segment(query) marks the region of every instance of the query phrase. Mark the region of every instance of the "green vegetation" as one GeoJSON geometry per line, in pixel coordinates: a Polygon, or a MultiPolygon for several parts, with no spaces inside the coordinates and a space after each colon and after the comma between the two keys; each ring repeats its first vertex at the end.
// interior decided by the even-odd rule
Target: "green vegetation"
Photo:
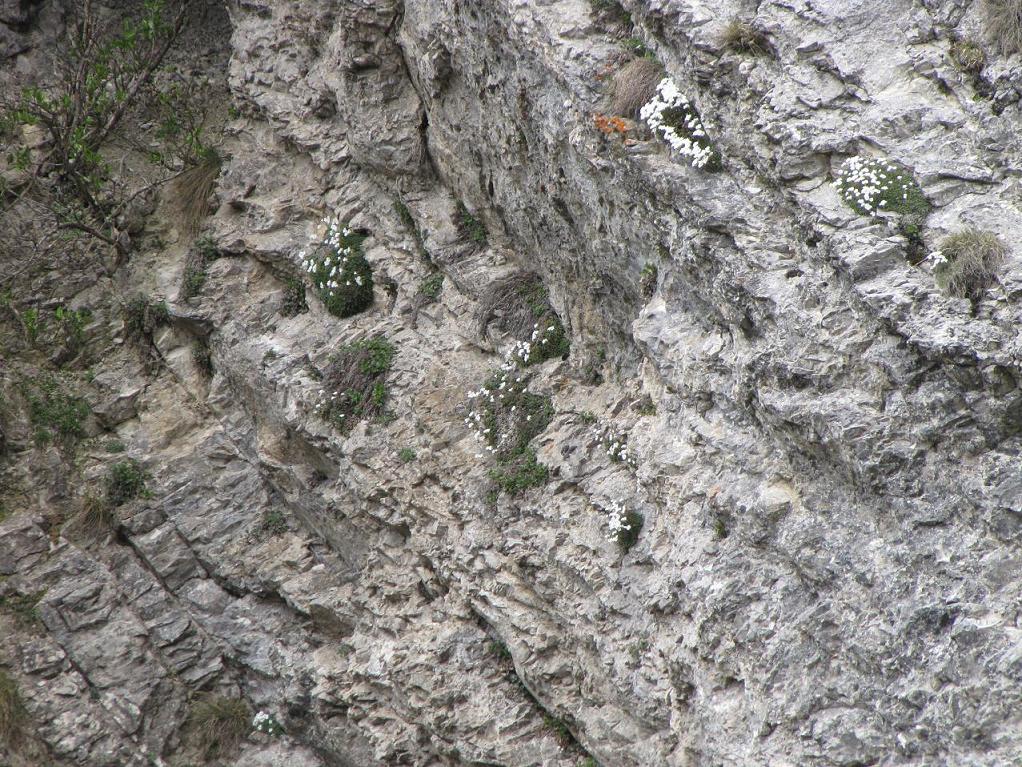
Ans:
{"type": "Polygon", "coordinates": [[[538,462],[535,451],[530,447],[526,447],[515,455],[501,462],[498,467],[490,471],[490,478],[505,492],[512,495],[517,494],[527,489],[544,485],[549,479],[549,469],[544,465],[538,462]]]}
{"type": "Polygon", "coordinates": [[[181,290],[183,299],[189,299],[198,296],[201,292],[205,284],[207,277],[205,269],[200,267],[190,266],[185,269],[183,277],[181,290]]]}
{"type": "Polygon", "coordinates": [[[494,640],[489,643],[489,650],[500,660],[506,662],[512,662],[512,655],[504,642],[494,640]]]}
{"type": "Polygon", "coordinates": [[[156,328],[168,324],[170,320],[170,312],[165,301],[154,302],[146,296],[138,295],[125,306],[124,311],[125,326],[128,336],[136,340],[150,339],[156,328]]]}
{"type": "Polygon", "coordinates": [[[284,284],[284,295],[280,310],[281,315],[285,317],[293,317],[308,311],[308,305],[306,299],[305,283],[300,278],[288,278],[284,284]]]}
{"type": "Polygon", "coordinates": [[[640,275],[640,291],[643,297],[647,300],[651,299],[654,295],[656,291],[658,280],[658,268],[656,264],[651,263],[647,263],[643,268],[640,275]]]}
{"type": "Polygon", "coordinates": [[[106,442],[105,447],[106,452],[115,454],[124,452],[126,450],[124,443],[119,440],[114,439],[106,442]]]}
{"type": "Polygon", "coordinates": [[[111,467],[107,478],[106,491],[106,503],[112,507],[117,507],[141,495],[146,495],[146,474],[140,463],[132,458],[115,464],[111,467]]]}
{"type": "Polygon", "coordinates": [[[630,510],[625,512],[624,517],[624,525],[617,530],[616,537],[616,541],[623,552],[627,552],[635,545],[637,541],[644,523],[644,518],[640,513],[630,510]]]}
{"type": "Polygon", "coordinates": [[[108,499],[91,493],[86,495],[83,501],[82,510],[78,518],[78,527],[85,535],[91,538],[101,538],[116,527],[117,520],[110,503],[108,499]]]}
{"type": "Polygon", "coordinates": [[[579,417],[581,422],[586,425],[591,425],[596,423],[598,419],[596,415],[592,411],[586,410],[579,413],[579,417]]]}
{"type": "Polygon", "coordinates": [[[403,463],[409,463],[416,458],[416,453],[412,448],[404,447],[399,450],[398,455],[399,460],[403,463]]]}
{"type": "Polygon", "coordinates": [[[880,213],[896,213],[913,216],[919,224],[931,207],[910,170],[899,164],[878,158],[868,157],[852,157],[843,164],[835,182],[835,186],[845,203],[860,215],[876,215],[880,213]]]}
{"type": "Polygon", "coordinates": [[[941,240],[939,252],[935,260],[934,274],[938,286],[951,295],[976,299],[992,279],[1008,251],[1007,247],[994,233],[968,227],[941,240]]]}
{"type": "Polygon", "coordinates": [[[345,227],[340,227],[335,221],[328,240],[319,246],[318,253],[306,261],[306,268],[321,300],[329,312],[343,319],[367,310],[373,304],[373,278],[371,268],[364,254],[363,245],[366,236],[345,227]]]}
{"type": "Polygon", "coordinates": [[[62,382],[55,377],[43,374],[34,378],[23,379],[19,384],[20,392],[28,403],[30,419],[35,429],[36,441],[40,444],[47,444],[58,437],[66,444],[70,444],[85,434],[84,422],[91,412],[88,403],[82,398],[68,392],[66,381],[62,382]]]}
{"type": "Polygon", "coordinates": [[[488,235],[485,227],[480,220],[473,215],[460,200],[457,204],[456,224],[459,232],[463,239],[470,242],[479,247],[485,246],[488,241],[488,235]]]}
{"type": "Polygon", "coordinates": [[[319,408],[320,415],[343,433],[348,432],[358,421],[382,417],[387,397],[385,380],[396,352],[395,347],[380,335],[344,347],[334,358],[323,377],[323,391],[326,398],[319,408]]]}
{"type": "Polygon", "coordinates": [[[0,597],[0,611],[12,617],[19,627],[26,630],[32,630],[38,627],[41,623],[38,611],[38,604],[46,591],[39,591],[34,593],[24,594],[13,593],[6,596],[0,597]]]}
{"type": "Polygon", "coordinates": [[[87,323],[91,318],[91,313],[89,309],[85,308],[78,310],[73,310],[63,306],[59,306],[54,311],[54,315],[64,334],[68,347],[75,350],[81,348],[84,342],[84,330],[87,323]]]}
{"type": "Polygon", "coordinates": [[[22,700],[16,681],[5,672],[0,669],[0,744],[12,749],[19,743],[23,735],[28,719],[27,711],[22,700]]]}
{"type": "Polygon", "coordinates": [[[649,416],[656,415],[657,411],[656,405],[649,395],[645,395],[640,401],[637,406],[638,413],[642,416],[649,416]]]}
{"type": "Polygon", "coordinates": [[[282,512],[276,509],[269,509],[264,512],[261,525],[262,530],[272,535],[277,535],[285,533],[288,529],[285,516],[282,512]]]}
{"type": "Polygon", "coordinates": [[[973,75],[979,74],[986,65],[986,57],[984,51],[978,44],[970,40],[955,40],[951,43],[949,52],[952,60],[962,72],[973,75]]]}
{"type": "Polygon", "coordinates": [[[631,37],[624,39],[621,43],[622,47],[635,56],[639,57],[643,57],[651,59],[656,59],[654,52],[648,48],[640,38],[636,37],[631,37]]]}
{"type": "Polygon", "coordinates": [[[769,42],[765,34],[750,23],[735,17],[728,24],[723,32],[722,43],[726,49],[735,52],[755,55],[768,54],[771,50],[769,42]]]}
{"type": "Polygon", "coordinates": [[[599,19],[607,22],[624,25],[631,26],[632,20],[630,13],[616,0],[589,0],[593,12],[599,19]]]}
{"type": "Polygon", "coordinates": [[[251,714],[248,705],[241,699],[212,695],[193,703],[188,720],[196,746],[208,761],[227,757],[246,736],[250,729],[251,714]]]}
{"type": "Polygon", "coordinates": [[[480,309],[484,327],[491,317],[498,317],[498,327],[520,341],[513,354],[515,364],[533,365],[555,357],[566,357],[570,351],[570,342],[560,319],[549,302],[547,290],[537,275],[521,274],[495,284],[482,299],[480,309]]]}
{"type": "Polygon", "coordinates": [[[423,303],[428,303],[435,302],[439,297],[441,293],[444,281],[444,273],[437,271],[431,274],[422,281],[419,286],[418,294],[422,299],[423,303]]]}
{"type": "Polygon", "coordinates": [[[208,343],[202,340],[195,340],[191,346],[193,362],[201,374],[207,378],[213,377],[214,369],[212,355],[208,343]]]}
{"type": "Polygon", "coordinates": [[[40,331],[40,314],[38,309],[34,308],[28,308],[21,315],[27,341],[31,344],[35,344],[38,339],[40,331]]]}
{"type": "Polygon", "coordinates": [[[394,209],[402,223],[414,238],[419,255],[428,263],[432,263],[432,259],[425,245],[424,236],[422,231],[416,223],[410,210],[402,200],[396,200],[394,203],[394,209]]]}

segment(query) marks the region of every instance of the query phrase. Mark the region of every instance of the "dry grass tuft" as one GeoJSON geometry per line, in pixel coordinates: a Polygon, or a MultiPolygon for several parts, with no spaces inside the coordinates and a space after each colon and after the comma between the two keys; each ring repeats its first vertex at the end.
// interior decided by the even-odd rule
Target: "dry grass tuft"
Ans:
{"type": "Polygon", "coordinates": [[[756,55],[767,54],[771,53],[771,46],[765,34],[750,23],[740,19],[736,18],[731,20],[725,29],[722,38],[723,46],[731,51],[756,55]]]}
{"type": "Polygon", "coordinates": [[[221,158],[213,151],[206,153],[201,163],[181,174],[173,183],[173,190],[176,195],[182,217],[184,230],[190,234],[198,233],[203,221],[210,213],[209,200],[221,169],[221,158]]]}
{"type": "Polygon", "coordinates": [[[189,720],[196,746],[207,760],[217,759],[231,752],[250,731],[251,713],[248,706],[243,700],[221,696],[209,696],[192,704],[189,720]]]}
{"type": "Polygon", "coordinates": [[[634,118],[641,107],[647,103],[654,95],[658,84],[665,74],[660,63],[650,58],[642,57],[631,60],[619,69],[613,77],[609,110],[614,114],[634,118]]]}
{"type": "Polygon", "coordinates": [[[1022,0],[983,0],[982,8],[985,13],[987,32],[1002,54],[1007,55],[1022,52],[1022,0]]]}
{"type": "Polygon", "coordinates": [[[951,295],[961,297],[976,298],[995,275],[996,270],[1008,252],[1007,246],[993,233],[972,228],[968,228],[950,235],[940,243],[940,252],[943,257],[934,270],[937,285],[951,295]]]}
{"type": "Polygon", "coordinates": [[[113,531],[117,523],[117,519],[111,506],[104,497],[91,493],[86,495],[83,501],[82,509],[75,521],[74,527],[88,538],[96,539],[101,538],[113,531]]]}

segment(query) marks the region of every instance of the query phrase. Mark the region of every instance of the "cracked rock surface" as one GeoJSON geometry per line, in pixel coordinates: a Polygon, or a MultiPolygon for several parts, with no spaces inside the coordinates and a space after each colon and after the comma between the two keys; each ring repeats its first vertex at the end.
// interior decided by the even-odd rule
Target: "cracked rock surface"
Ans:
{"type": "MultiPolygon", "coordinates": [[[[980,2],[621,0],[633,27],[578,0],[207,0],[201,34],[185,44],[229,104],[214,210],[204,228],[218,250],[195,297],[180,289],[196,246],[164,194],[122,266],[105,272],[57,261],[14,282],[21,302],[91,308],[84,346],[62,362],[27,341],[13,309],[0,317],[0,668],[18,683],[32,725],[17,749],[0,743],[0,766],[198,765],[189,716],[195,699],[214,692],[275,716],[285,731],[279,739],[254,732],[213,763],[267,767],[572,767],[1007,765],[1022,761],[1022,388],[1021,57],[1000,55],[986,41],[980,2]],[[552,398],[553,420],[532,444],[549,481],[516,495],[495,491],[490,458],[465,424],[467,402],[514,344],[486,302],[495,284],[522,271],[539,276],[571,342],[571,353],[530,368],[530,390],[552,398]],[[965,225],[994,231],[1011,249],[994,280],[976,301],[943,294],[926,262],[913,266],[897,216],[857,217],[831,184],[843,160],[866,153],[908,166],[933,206],[920,232],[927,251],[965,225]],[[595,128],[628,36],[641,39],[696,108],[724,161],[720,173],[694,169],[642,131],[624,140],[595,128]],[[376,287],[372,308],[344,320],[330,314],[308,284],[306,312],[286,308],[304,250],[330,214],[363,232],[376,287]],[[323,374],[345,345],[382,334],[394,348],[384,418],[340,430],[321,416],[323,374]],[[92,407],[77,446],[38,442],[21,382],[55,374],[92,407]],[[115,463],[131,458],[145,470],[147,492],[116,508],[109,527],[84,530],[81,509],[115,463]],[[139,294],[166,301],[169,317],[140,342],[125,324],[122,307],[139,294]],[[749,55],[724,46],[725,26],[737,16],[763,30],[771,50],[749,55]],[[644,518],[630,550],[608,539],[607,510],[618,503],[644,518]],[[956,69],[948,47],[965,36],[986,47],[987,67],[974,79],[956,69]],[[486,227],[486,244],[465,237],[461,205],[486,227]],[[420,285],[438,271],[444,279],[436,301],[423,301],[420,285]],[[607,454],[608,434],[627,441],[628,461],[607,454]],[[657,266],[651,298],[639,286],[648,264],[657,266]],[[196,343],[209,350],[209,369],[197,362],[196,343]]],[[[0,3],[0,55],[11,72],[30,76],[61,31],[59,2],[0,3]]]]}

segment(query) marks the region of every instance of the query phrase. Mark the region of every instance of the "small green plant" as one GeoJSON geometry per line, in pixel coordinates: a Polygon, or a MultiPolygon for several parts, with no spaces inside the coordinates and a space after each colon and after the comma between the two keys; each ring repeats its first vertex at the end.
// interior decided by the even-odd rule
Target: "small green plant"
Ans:
{"type": "Polygon", "coordinates": [[[259,711],[253,719],[252,726],[255,731],[265,734],[271,737],[279,737],[285,733],[284,728],[274,715],[259,711]]]}
{"type": "Polygon", "coordinates": [[[431,274],[422,281],[419,286],[418,293],[422,298],[425,303],[435,302],[439,297],[441,293],[444,281],[444,273],[437,271],[431,274]]]}
{"type": "Polygon", "coordinates": [[[973,75],[979,74],[983,69],[986,63],[986,57],[982,48],[974,41],[961,39],[952,41],[949,51],[952,61],[962,72],[973,75]]]}
{"type": "Polygon", "coordinates": [[[480,220],[473,215],[460,200],[457,204],[456,224],[461,237],[479,247],[485,246],[488,241],[488,237],[486,229],[480,220]]]}
{"type": "Polygon", "coordinates": [[[21,315],[26,337],[29,343],[35,344],[38,339],[40,331],[40,314],[38,309],[34,308],[30,308],[25,310],[21,315]]]}
{"type": "Polygon", "coordinates": [[[621,550],[627,553],[637,542],[644,523],[644,518],[640,513],[630,510],[625,512],[620,525],[615,532],[616,541],[621,550]]]}
{"type": "Polygon", "coordinates": [[[112,454],[121,453],[126,450],[124,443],[119,440],[114,439],[106,442],[104,447],[107,452],[112,454]]]}
{"type": "Polygon", "coordinates": [[[183,299],[189,299],[198,296],[201,292],[207,280],[207,274],[204,268],[190,264],[185,270],[183,276],[181,293],[183,299]]]}
{"type": "Polygon", "coordinates": [[[127,304],[124,309],[125,327],[129,336],[137,340],[144,339],[151,339],[153,333],[158,327],[169,324],[171,315],[168,307],[165,301],[154,302],[146,296],[138,295],[127,304]]]}
{"type": "Polygon", "coordinates": [[[335,217],[326,220],[327,231],[311,256],[301,251],[299,256],[327,310],[336,316],[346,318],[366,310],[373,304],[373,283],[372,270],[363,253],[364,236],[352,230],[335,217]]]}
{"type": "Polygon", "coordinates": [[[283,299],[280,310],[281,315],[285,317],[293,317],[308,311],[308,305],[306,299],[305,285],[299,278],[290,278],[285,281],[283,299]]]}
{"type": "Polygon", "coordinates": [[[557,357],[566,357],[570,351],[570,342],[566,334],[563,324],[550,304],[547,291],[540,279],[534,275],[518,275],[498,283],[490,289],[481,302],[481,308],[484,326],[490,316],[499,316],[499,328],[514,335],[517,341],[510,355],[515,365],[532,365],[557,357]]]}
{"type": "Polygon", "coordinates": [[[560,742],[562,746],[567,746],[574,743],[574,737],[571,732],[569,727],[565,721],[549,713],[544,711],[543,715],[544,723],[553,733],[560,742]]]}
{"type": "Polygon", "coordinates": [[[321,394],[324,398],[319,407],[320,415],[344,434],[359,421],[382,416],[387,397],[385,381],[397,349],[380,335],[342,348],[324,374],[321,394]]]}
{"type": "Polygon", "coordinates": [[[865,157],[852,157],[843,164],[838,174],[835,185],[844,202],[858,214],[871,216],[887,212],[923,217],[929,210],[929,203],[908,169],[895,163],[877,158],[865,157]]]}
{"type": "Polygon", "coordinates": [[[398,455],[399,460],[403,463],[409,463],[416,459],[416,453],[412,448],[404,447],[399,450],[398,455]]]}
{"type": "Polygon", "coordinates": [[[899,222],[899,230],[906,240],[906,258],[912,265],[916,265],[925,259],[926,255],[925,243],[922,236],[922,228],[918,216],[905,216],[899,222]]]}
{"type": "Polygon", "coordinates": [[[201,340],[197,340],[192,343],[191,349],[193,362],[200,373],[207,378],[211,378],[214,373],[214,368],[212,354],[207,342],[201,340]]]}
{"type": "Polygon", "coordinates": [[[78,310],[73,310],[63,306],[59,306],[54,311],[55,318],[63,330],[68,346],[74,349],[80,348],[84,341],[84,329],[91,316],[90,310],[86,308],[78,310]]]}
{"type": "Polygon", "coordinates": [[[638,413],[642,416],[651,416],[656,415],[657,411],[656,405],[650,396],[646,394],[640,401],[637,406],[638,413]]]}
{"type": "Polygon", "coordinates": [[[596,415],[592,411],[586,410],[580,413],[579,416],[581,422],[586,425],[591,425],[596,423],[598,419],[596,415]]]}
{"type": "Polygon", "coordinates": [[[507,662],[512,662],[512,655],[506,645],[500,641],[490,641],[489,646],[490,650],[499,660],[507,662]]]}
{"type": "Polygon", "coordinates": [[[722,517],[715,518],[713,523],[714,527],[714,535],[717,540],[722,540],[728,537],[729,533],[725,522],[722,517]]]}
{"type": "Polygon", "coordinates": [[[1022,52],[1022,0],[983,0],[982,6],[984,13],[988,33],[1003,55],[1009,56],[1018,52],[1022,52]]]}
{"type": "Polygon", "coordinates": [[[425,245],[424,236],[422,230],[418,227],[410,210],[402,200],[396,200],[394,203],[394,209],[402,223],[412,235],[414,239],[420,256],[428,263],[432,263],[431,257],[425,245]]]}
{"type": "Polygon", "coordinates": [[[614,75],[612,81],[611,99],[609,109],[614,114],[634,118],[640,109],[654,97],[658,84],[663,78],[664,72],[662,67],[655,58],[638,57],[624,64],[614,75]]]}
{"type": "Polygon", "coordinates": [[[45,590],[26,594],[13,593],[6,596],[0,597],[0,611],[12,617],[21,629],[30,631],[39,628],[41,621],[38,610],[38,604],[44,595],[45,590]]]}
{"type": "Polygon", "coordinates": [[[967,228],[948,236],[941,241],[939,250],[934,256],[934,274],[938,286],[949,294],[960,297],[977,298],[992,279],[1008,251],[1007,247],[994,233],[973,228],[967,228]]]}
{"type": "Polygon", "coordinates": [[[652,59],[656,58],[654,52],[646,46],[644,42],[639,37],[631,37],[624,39],[621,43],[622,47],[635,56],[652,59]]]}
{"type": "Polygon", "coordinates": [[[509,459],[501,462],[498,466],[490,471],[490,478],[506,493],[514,495],[528,489],[545,485],[549,478],[549,469],[538,461],[535,451],[531,447],[527,447],[509,459]]]}
{"type": "Polygon", "coordinates": [[[0,743],[7,748],[13,749],[20,741],[23,736],[28,720],[28,715],[19,690],[16,681],[4,671],[0,669],[0,743]]]}
{"type": "Polygon", "coordinates": [[[658,280],[658,268],[656,264],[651,263],[647,263],[643,268],[640,275],[640,291],[644,298],[648,300],[652,298],[656,291],[658,280]]]}
{"type": "Polygon", "coordinates": [[[612,23],[631,26],[632,22],[631,14],[616,0],[589,0],[593,13],[601,20],[607,21],[612,23]]]}
{"type": "Polygon", "coordinates": [[[188,721],[197,747],[207,760],[223,758],[231,753],[250,731],[251,722],[249,706],[243,700],[224,696],[210,695],[192,704],[188,721]]]}
{"type": "Polygon", "coordinates": [[[750,23],[738,18],[734,18],[726,25],[722,38],[722,43],[726,49],[735,52],[756,55],[766,54],[770,52],[770,45],[764,33],[750,23]]]}
{"type": "Polygon", "coordinates": [[[285,533],[288,529],[285,517],[283,513],[276,509],[269,509],[264,512],[262,519],[261,528],[266,532],[272,535],[277,535],[285,533]]]}
{"type": "Polygon", "coordinates": [[[132,458],[115,464],[110,468],[106,485],[106,500],[108,505],[112,507],[118,507],[137,497],[146,493],[146,474],[140,463],[132,458]]]}
{"type": "Polygon", "coordinates": [[[85,435],[84,422],[91,412],[88,403],[83,399],[67,392],[66,384],[51,376],[41,375],[35,378],[22,380],[19,387],[29,406],[30,420],[35,428],[36,441],[41,444],[46,444],[59,436],[68,445],[85,435]]]}

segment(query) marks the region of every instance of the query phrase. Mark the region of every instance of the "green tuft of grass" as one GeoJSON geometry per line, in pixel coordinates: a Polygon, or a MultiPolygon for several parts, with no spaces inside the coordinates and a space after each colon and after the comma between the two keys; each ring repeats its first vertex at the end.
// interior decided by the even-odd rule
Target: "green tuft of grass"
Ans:
{"type": "Polygon", "coordinates": [[[285,517],[283,513],[276,509],[269,509],[264,512],[262,519],[261,526],[262,530],[272,535],[277,535],[285,533],[288,529],[285,517]]]}
{"type": "Polygon", "coordinates": [[[101,538],[111,532],[116,527],[117,519],[107,498],[89,492],[83,500],[82,509],[78,517],[77,526],[87,537],[95,539],[101,538]]]}
{"type": "Polygon", "coordinates": [[[36,377],[22,380],[19,385],[20,391],[28,403],[30,420],[35,428],[36,441],[40,444],[47,444],[57,438],[70,445],[85,434],[84,422],[91,412],[89,405],[84,399],[68,392],[65,384],[48,375],[41,375],[36,377]]]}
{"type": "Polygon", "coordinates": [[[418,295],[421,296],[425,303],[435,302],[440,296],[444,282],[444,273],[437,271],[431,274],[420,283],[418,290],[418,295]]]}
{"type": "Polygon", "coordinates": [[[106,484],[106,502],[111,507],[118,507],[129,501],[146,494],[146,474],[140,463],[132,458],[112,465],[109,471],[106,484]]]}
{"type": "Polygon", "coordinates": [[[480,220],[473,215],[460,200],[457,204],[456,224],[461,237],[479,247],[485,246],[488,241],[488,235],[485,227],[480,220]]]}
{"type": "Polygon", "coordinates": [[[399,460],[403,463],[409,463],[416,459],[416,453],[412,448],[404,447],[399,450],[398,455],[399,460]]]}
{"type": "Polygon", "coordinates": [[[250,731],[251,714],[248,705],[240,699],[214,695],[210,695],[192,704],[188,720],[197,748],[208,761],[226,757],[232,752],[250,731]]]}

